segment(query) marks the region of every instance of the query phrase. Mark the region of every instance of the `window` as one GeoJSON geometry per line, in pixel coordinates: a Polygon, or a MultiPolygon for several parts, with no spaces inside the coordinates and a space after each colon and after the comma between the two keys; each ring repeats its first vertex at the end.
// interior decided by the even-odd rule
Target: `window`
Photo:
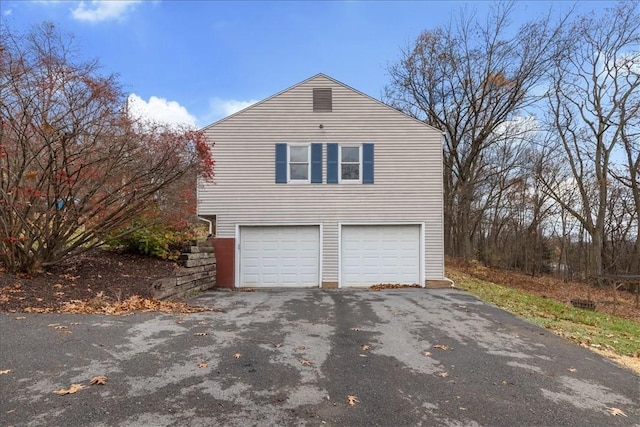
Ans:
{"type": "Polygon", "coordinates": [[[288,153],[288,173],[289,181],[296,181],[309,182],[310,167],[309,150],[309,145],[302,146],[290,145],[288,153]]]}
{"type": "Polygon", "coordinates": [[[327,143],[327,172],[326,181],[328,184],[351,183],[374,184],[374,143],[365,143],[357,145],[347,144],[343,146],[337,143],[327,143]]]}
{"type": "Polygon", "coordinates": [[[290,182],[301,183],[322,183],[323,146],[319,143],[303,144],[297,144],[277,143],[275,146],[275,184],[285,184],[290,182]]]}
{"type": "Polygon", "coordinates": [[[345,181],[360,182],[361,176],[361,146],[340,146],[340,181],[343,182],[345,181]]]}

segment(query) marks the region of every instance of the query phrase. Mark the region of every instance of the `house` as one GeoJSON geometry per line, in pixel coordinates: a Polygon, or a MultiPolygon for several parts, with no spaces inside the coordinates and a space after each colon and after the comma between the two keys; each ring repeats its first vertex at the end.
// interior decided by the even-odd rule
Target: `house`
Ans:
{"type": "Polygon", "coordinates": [[[445,281],[443,244],[442,132],[404,114],[326,75],[319,74],[204,128],[207,140],[214,144],[212,151],[216,164],[215,182],[201,182],[198,189],[198,215],[215,222],[215,244],[217,261],[217,285],[224,287],[360,287],[378,284],[425,284],[445,281]]]}

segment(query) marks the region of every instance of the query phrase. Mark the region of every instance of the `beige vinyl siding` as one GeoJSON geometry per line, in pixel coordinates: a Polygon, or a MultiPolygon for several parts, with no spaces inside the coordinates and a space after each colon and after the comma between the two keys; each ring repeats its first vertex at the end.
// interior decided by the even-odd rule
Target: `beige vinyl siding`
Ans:
{"type": "Polygon", "coordinates": [[[235,224],[323,224],[323,266],[322,277],[325,282],[338,282],[338,223],[381,223],[418,222],[425,223],[425,263],[427,280],[444,278],[442,219],[442,153],[440,132],[328,78],[320,75],[204,129],[209,140],[215,143],[212,151],[216,164],[215,184],[201,183],[198,193],[200,215],[216,215],[217,237],[235,237],[235,224]],[[327,143],[366,143],[375,143],[375,184],[326,184],[327,143]],[[323,143],[323,184],[275,184],[275,143],[323,143]],[[320,87],[332,87],[333,112],[313,112],[312,89],[320,87]]]}

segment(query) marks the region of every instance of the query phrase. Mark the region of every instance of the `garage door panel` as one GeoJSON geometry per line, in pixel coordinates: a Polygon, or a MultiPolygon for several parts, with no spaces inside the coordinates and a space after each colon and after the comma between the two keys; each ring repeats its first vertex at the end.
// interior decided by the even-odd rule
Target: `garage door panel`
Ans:
{"type": "Polygon", "coordinates": [[[300,286],[317,286],[319,282],[319,226],[265,226],[263,227],[240,227],[240,269],[239,286],[291,287],[300,286]]]}
{"type": "Polygon", "coordinates": [[[420,225],[382,225],[350,226],[344,225],[341,232],[341,286],[368,286],[380,283],[391,283],[412,284],[419,283],[420,271],[420,225]]]}

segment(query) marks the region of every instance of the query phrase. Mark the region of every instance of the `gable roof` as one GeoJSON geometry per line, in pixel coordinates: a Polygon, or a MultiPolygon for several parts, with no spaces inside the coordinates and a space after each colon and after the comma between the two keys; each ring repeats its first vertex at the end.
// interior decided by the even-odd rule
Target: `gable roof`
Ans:
{"type": "Polygon", "coordinates": [[[227,120],[232,118],[258,106],[280,95],[319,77],[329,80],[336,84],[341,86],[371,100],[384,107],[392,111],[405,117],[437,131],[443,133],[442,131],[420,120],[394,108],[385,103],[370,96],[356,89],[322,73],[317,74],[274,94],[243,109],[216,121],[202,128],[201,130],[205,130],[227,120]]]}

